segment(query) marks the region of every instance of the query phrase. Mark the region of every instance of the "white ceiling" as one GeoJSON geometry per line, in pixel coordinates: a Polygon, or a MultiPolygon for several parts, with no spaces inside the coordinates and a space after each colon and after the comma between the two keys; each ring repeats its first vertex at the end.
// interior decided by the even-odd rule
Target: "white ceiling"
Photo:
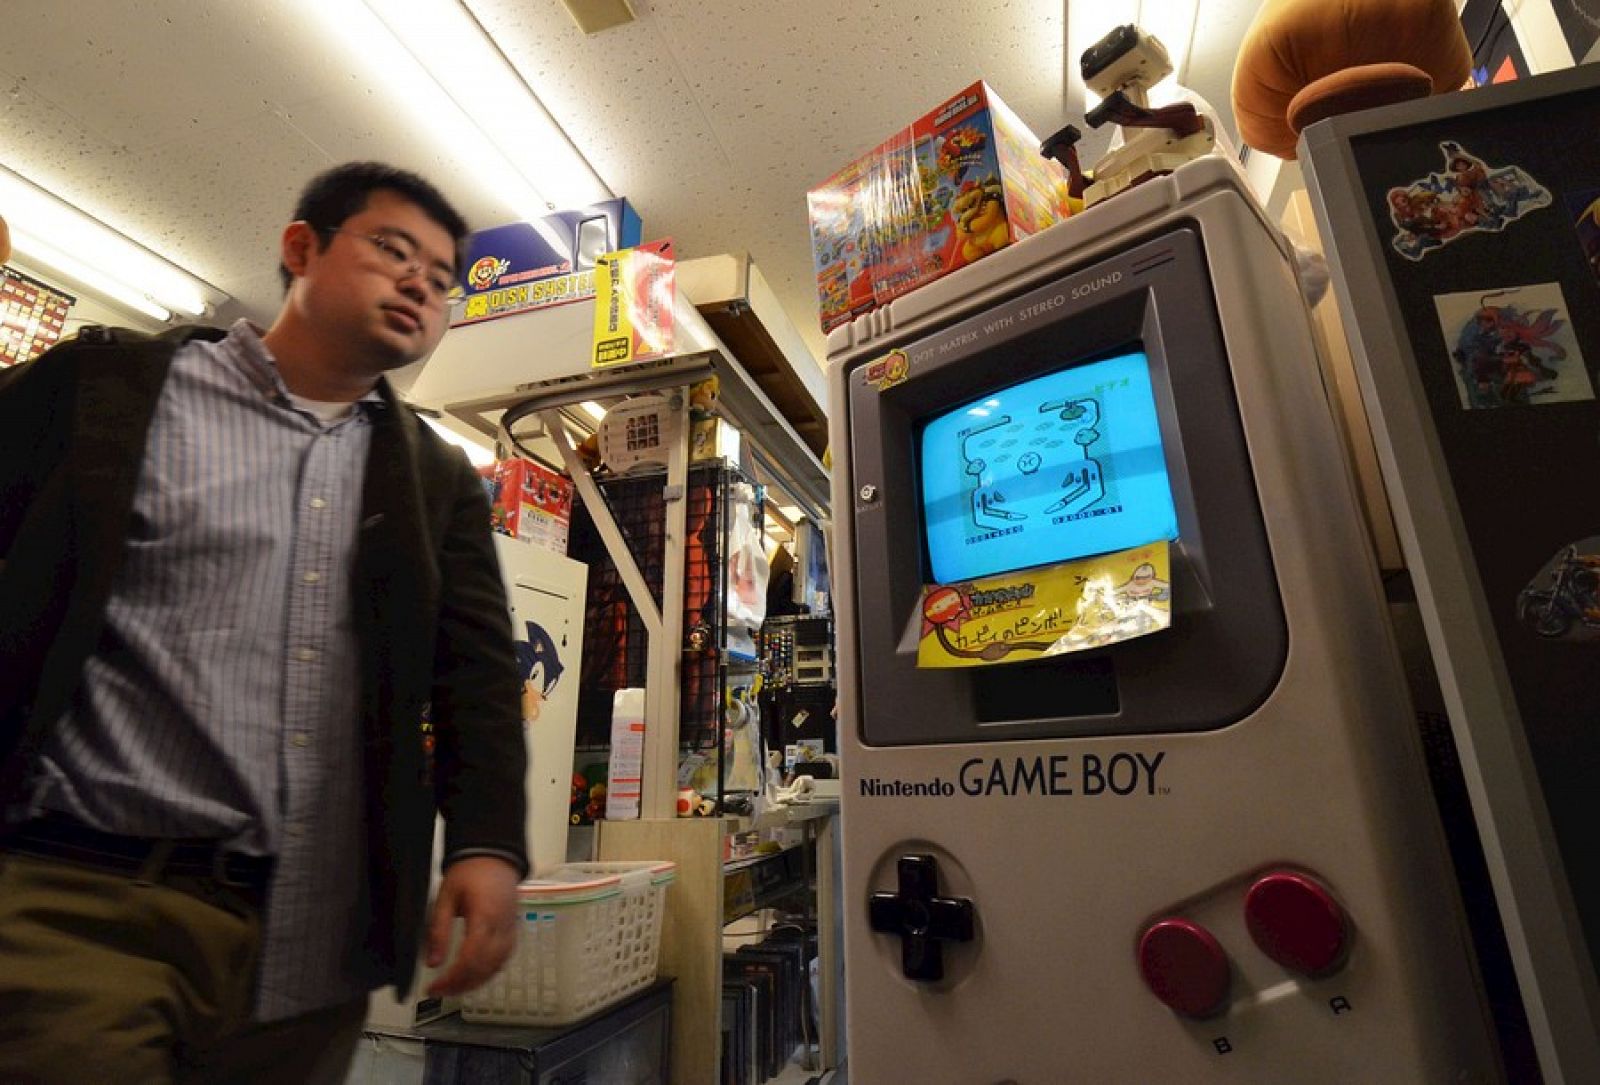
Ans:
{"type": "MultiPolygon", "coordinates": [[[[1068,113],[1068,66],[1088,43],[1066,43],[1066,0],[633,0],[637,22],[586,38],[557,0],[465,0],[467,6],[613,192],[628,197],[643,218],[645,237],[674,236],[684,258],[741,250],[752,253],[816,356],[824,354],[816,320],[804,193],[851,159],[975,79],[984,78],[1041,138],[1082,115],[1068,113]]],[[[268,322],[277,308],[276,240],[303,182],[325,165],[374,157],[417,170],[436,182],[479,229],[517,217],[414,119],[433,103],[397,97],[368,81],[361,63],[297,0],[6,0],[0,55],[0,163],[68,200],[237,299],[229,309],[268,322]]],[[[1202,9],[1186,82],[1223,112],[1226,124],[1232,61],[1256,0],[1207,1],[1202,9]]]]}

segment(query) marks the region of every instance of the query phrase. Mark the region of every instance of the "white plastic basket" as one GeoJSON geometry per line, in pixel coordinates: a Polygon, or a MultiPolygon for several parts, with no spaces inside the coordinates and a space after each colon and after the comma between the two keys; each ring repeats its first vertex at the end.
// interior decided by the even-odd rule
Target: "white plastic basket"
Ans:
{"type": "Polygon", "coordinates": [[[656,975],[666,886],[676,877],[674,862],[604,862],[568,864],[555,869],[548,877],[519,886],[520,915],[517,947],[506,964],[487,984],[463,996],[461,1014],[466,1021],[501,1024],[567,1025],[651,984],[656,975]]]}

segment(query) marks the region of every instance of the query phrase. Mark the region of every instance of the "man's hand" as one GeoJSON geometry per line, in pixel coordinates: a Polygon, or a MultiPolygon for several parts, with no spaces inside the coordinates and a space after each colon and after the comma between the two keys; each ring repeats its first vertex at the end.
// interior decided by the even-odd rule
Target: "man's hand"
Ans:
{"type": "Polygon", "coordinates": [[[447,866],[429,921],[426,961],[429,968],[438,968],[446,959],[453,921],[458,917],[465,919],[465,936],[448,970],[434,980],[427,989],[428,996],[458,995],[481,986],[499,970],[515,947],[517,870],[505,860],[492,856],[469,856],[447,866]]]}

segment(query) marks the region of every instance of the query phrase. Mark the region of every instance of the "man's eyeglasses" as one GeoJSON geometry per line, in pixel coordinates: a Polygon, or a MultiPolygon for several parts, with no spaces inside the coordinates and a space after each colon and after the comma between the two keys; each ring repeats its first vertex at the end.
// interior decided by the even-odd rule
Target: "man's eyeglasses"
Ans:
{"type": "Polygon", "coordinates": [[[416,247],[406,238],[382,233],[364,234],[333,227],[313,227],[322,235],[343,234],[367,241],[379,251],[396,280],[410,276],[420,276],[429,301],[442,307],[454,307],[464,300],[464,290],[456,280],[440,269],[425,267],[418,255],[416,247]]]}

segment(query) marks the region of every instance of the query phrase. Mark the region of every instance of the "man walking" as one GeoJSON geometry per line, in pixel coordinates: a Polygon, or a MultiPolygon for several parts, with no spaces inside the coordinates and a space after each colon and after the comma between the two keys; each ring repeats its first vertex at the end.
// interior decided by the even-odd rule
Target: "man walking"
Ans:
{"type": "Polygon", "coordinates": [[[514,946],[515,883],[527,872],[516,656],[482,488],[469,464],[396,400],[382,374],[429,354],[447,328],[465,222],[430,184],[415,175],[370,162],[337,167],[311,181],[280,241],[286,300],[271,328],[180,329],[155,338],[95,329],[0,377],[0,1013],[0,1082],[342,1082],[372,987],[409,982],[422,939],[435,810],[447,828],[443,880],[426,933],[429,964],[443,964],[454,919],[464,920],[459,947],[432,989],[441,995],[469,990],[492,976],[514,946]]]}

